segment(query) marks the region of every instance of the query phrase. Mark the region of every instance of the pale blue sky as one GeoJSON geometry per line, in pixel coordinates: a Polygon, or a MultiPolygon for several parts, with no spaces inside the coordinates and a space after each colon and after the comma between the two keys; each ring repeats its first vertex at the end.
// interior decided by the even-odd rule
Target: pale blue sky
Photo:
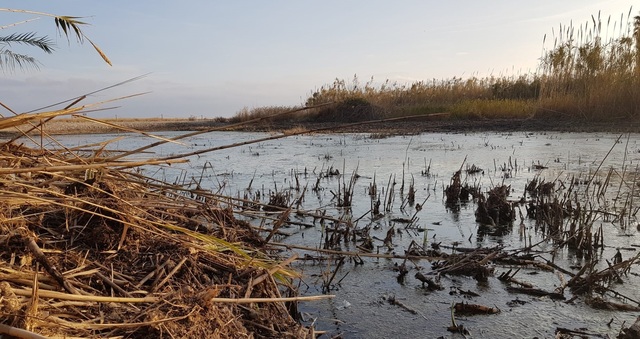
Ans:
{"type": "MultiPolygon", "coordinates": [[[[4,72],[0,81],[0,101],[17,111],[23,112],[83,94],[130,78],[149,73],[144,79],[89,97],[88,103],[134,93],[151,91],[146,95],[120,102],[118,109],[94,114],[101,117],[148,117],[231,116],[240,109],[272,105],[300,105],[315,88],[332,83],[335,78],[351,80],[356,73],[362,83],[373,77],[379,83],[387,79],[401,83],[457,77],[535,73],[543,47],[543,36],[572,21],[576,27],[600,12],[605,25],[609,14],[619,26],[621,13],[626,17],[634,1],[550,0],[522,1],[506,0],[414,1],[345,0],[303,1],[267,1],[63,0],[53,1],[11,0],[2,2],[1,7],[39,11],[60,15],[82,16],[92,25],[85,28],[85,33],[104,50],[113,62],[113,67],[106,65],[88,44],[80,46],[57,35],[53,19],[46,17],[1,31],[0,35],[22,32],[35,31],[48,35],[57,41],[57,52],[47,56],[35,50],[14,47],[16,51],[33,55],[42,63],[40,70],[4,72]]],[[[36,16],[2,12],[0,27],[36,16]]],[[[637,15],[640,8],[633,8],[632,16],[637,15]]],[[[552,40],[548,37],[546,47],[552,47],[552,40]]]]}

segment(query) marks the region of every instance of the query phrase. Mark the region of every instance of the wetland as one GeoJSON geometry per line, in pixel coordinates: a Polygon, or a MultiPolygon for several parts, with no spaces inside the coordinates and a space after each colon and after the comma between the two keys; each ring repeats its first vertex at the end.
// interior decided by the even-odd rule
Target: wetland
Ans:
{"type": "MultiPolygon", "coordinates": [[[[352,133],[285,136],[276,133],[227,131],[210,133],[181,140],[182,145],[167,143],[148,150],[158,159],[191,152],[187,163],[145,167],[141,171],[159,180],[218,195],[232,207],[237,218],[249,222],[266,241],[265,247],[285,258],[296,258],[291,265],[303,275],[295,282],[300,295],[332,294],[335,298],[298,304],[300,321],[329,337],[357,338],[432,337],[551,338],[557,334],[613,337],[634,322],[639,310],[637,251],[639,244],[636,215],[638,198],[637,167],[640,156],[639,135],[601,132],[512,132],[422,133],[391,136],[384,133],[352,133]],[[482,308],[481,314],[465,313],[464,306],[482,308]],[[452,190],[459,199],[450,200],[452,190]],[[481,205],[489,219],[483,218],[481,205]],[[465,198],[459,190],[469,191],[465,198]],[[486,205],[497,199],[498,205],[486,205]]],[[[111,140],[122,134],[81,135],[58,136],[59,143],[71,148],[111,140]]],[[[149,143],[147,136],[128,135],[103,150],[131,149],[149,143]]],[[[162,137],[172,138],[181,132],[159,132],[162,137]]]]}

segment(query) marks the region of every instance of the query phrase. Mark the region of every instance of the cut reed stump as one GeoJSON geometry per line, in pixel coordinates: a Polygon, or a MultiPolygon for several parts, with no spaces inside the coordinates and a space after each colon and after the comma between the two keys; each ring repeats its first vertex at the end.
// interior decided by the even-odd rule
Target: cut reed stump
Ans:
{"type": "Polygon", "coordinates": [[[488,196],[480,195],[478,197],[477,208],[475,213],[477,222],[487,225],[496,226],[511,223],[515,217],[512,204],[507,200],[510,190],[510,186],[506,186],[502,186],[494,187],[488,192],[488,196]]]}

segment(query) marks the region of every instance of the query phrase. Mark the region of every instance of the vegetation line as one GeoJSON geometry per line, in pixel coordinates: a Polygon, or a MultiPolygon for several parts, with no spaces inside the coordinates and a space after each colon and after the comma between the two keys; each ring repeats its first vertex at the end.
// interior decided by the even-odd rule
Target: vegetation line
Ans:
{"type": "MultiPolygon", "coordinates": [[[[455,77],[443,80],[417,81],[410,84],[401,84],[387,80],[380,84],[372,78],[363,85],[356,74],[351,81],[336,78],[332,84],[323,86],[310,94],[303,105],[311,106],[334,101],[335,105],[308,111],[303,115],[278,120],[301,124],[312,122],[351,122],[401,116],[422,115],[437,112],[449,112],[448,119],[488,118],[534,118],[542,120],[569,120],[638,122],[640,115],[640,15],[632,17],[631,10],[617,20],[610,18],[601,19],[599,15],[576,27],[572,24],[561,26],[548,40],[554,44],[550,49],[543,45],[543,53],[536,71],[525,74],[462,78],[455,77]]],[[[273,106],[239,110],[228,122],[246,121],[291,109],[290,107],[273,106]]]]}

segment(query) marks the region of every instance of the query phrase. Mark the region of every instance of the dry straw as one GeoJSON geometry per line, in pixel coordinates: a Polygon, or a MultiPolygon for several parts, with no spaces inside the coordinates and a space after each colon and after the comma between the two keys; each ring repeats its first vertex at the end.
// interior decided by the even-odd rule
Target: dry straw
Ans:
{"type": "MultiPolygon", "coordinates": [[[[23,138],[4,142],[0,146],[0,310],[3,315],[0,333],[23,338],[62,337],[119,337],[232,338],[247,337],[312,338],[316,332],[301,325],[288,310],[298,302],[316,300],[332,296],[299,297],[290,282],[297,273],[286,266],[295,258],[283,262],[264,248],[265,242],[253,228],[235,218],[229,199],[179,185],[173,185],[139,174],[138,168],[186,161],[185,158],[150,159],[144,148],[116,155],[104,149],[107,143],[80,146],[73,149],[64,148],[52,137],[42,132],[39,143],[32,133],[46,130],[37,127],[41,122],[95,108],[104,102],[38,113],[18,114],[12,117],[0,119],[0,130],[20,132],[23,138]],[[31,138],[32,148],[20,143],[31,138]],[[24,126],[32,126],[29,136],[24,131],[24,126]],[[46,148],[44,139],[56,147],[46,148]]],[[[111,128],[119,128],[116,123],[83,117],[84,123],[106,124],[111,128]]],[[[141,133],[162,143],[176,141],[145,133],[141,133]]],[[[123,128],[125,132],[135,133],[139,131],[123,128]]]]}

